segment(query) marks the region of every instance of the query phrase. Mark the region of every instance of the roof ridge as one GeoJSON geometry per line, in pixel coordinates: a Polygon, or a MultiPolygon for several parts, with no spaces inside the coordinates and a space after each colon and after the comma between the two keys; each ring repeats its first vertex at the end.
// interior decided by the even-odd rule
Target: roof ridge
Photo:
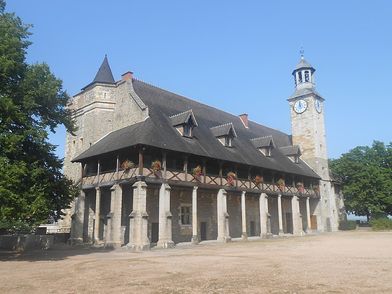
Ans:
{"type": "Polygon", "coordinates": [[[271,135],[265,135],[267,136],[258,137],[250,139],[251,140],[255,140],[267,138],[271,137],[272,140],[273,138],[273,136],[271,135]]]}
{"type": "Polygon", "coordinates": [[[230,123],[226,123],[209,128],[211,129],[224,126],[231,125],[232,125],[234,129],[234,126],[232,122],[228,122],[230,123]]]}
{"type": "Polygon", "coordinates": [[[169,116],[169,118],[171,118],[184,114],[188,112],[192,112],[193,113],[192,109],[187,109],[189,110],[184,111],[180,113],[179,113],[169,116]]]}

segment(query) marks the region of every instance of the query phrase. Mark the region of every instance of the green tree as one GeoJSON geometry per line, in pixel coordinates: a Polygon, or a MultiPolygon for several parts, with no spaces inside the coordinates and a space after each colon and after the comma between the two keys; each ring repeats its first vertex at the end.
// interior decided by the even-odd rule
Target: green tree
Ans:
{"type": "Polygon", "coordinates": [[[58,218],[61,214],[61,210],[67,207],[77,193],[77,189],[62,175],[62,161],[54,155],[55,146],[48,142],[48,131],[54,132],[56,126],[63,125],[70,131],[75,131],[70,114],[66,108],[69,97],[66,92],[62,90],[62,81],[56,78],[45,63],[30,65],[26,63],[25,58],[29,44],[29,26],[22,23],[21,19],[14,14],[5,12],[5,0],[0,0],[0,229],[11,231],[22,228],[32,228],[38,224],[45,221],[51,216],[58,218]]]}
{"type": "Polygon", "coordinates": [[[333,174],[343,183],[343,191],[345,198],[345,204],[347,211],[353,213],[358,216],[365,216],[369,219],[384,215],[392,215],[392,143],[386,146],[383,142],[374,141],[372,147],[364,146],[360,146],[353,149],[336,160],[331,160],[330,164],[333,174]]]}

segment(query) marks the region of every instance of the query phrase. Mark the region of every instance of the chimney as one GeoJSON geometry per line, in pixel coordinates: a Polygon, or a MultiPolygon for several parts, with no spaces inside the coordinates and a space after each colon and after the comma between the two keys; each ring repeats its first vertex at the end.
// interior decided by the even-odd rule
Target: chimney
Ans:
{"type": "Polygon", "coordinates": [[[127,73],[122,74],[122,80],[125,81],[132,80],[133,76],[133,72],[129,71],[125,72],[127,73]]]}
{"type": "Polygon", "coordinates": [[[245,128],[249,128],[248,119],[248,114],[244,113],[244,114],[239,115],[239,117],[241,120],[241,121],[245,127],[245,128]]]}

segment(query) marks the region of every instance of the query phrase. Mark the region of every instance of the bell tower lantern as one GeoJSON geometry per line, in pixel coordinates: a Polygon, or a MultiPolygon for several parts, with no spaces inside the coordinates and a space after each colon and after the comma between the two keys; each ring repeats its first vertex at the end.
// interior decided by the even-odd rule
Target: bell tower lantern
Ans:
{"type": "Polygon", "coordinates": [[[308,88],[313,88],[315,84],[314,79],[314,74],[315,70],[304,58],[303,54],[302,53],[301,58],[301,59],[292,73],[294,77],[295,84],[297,89],[308,88]]]}

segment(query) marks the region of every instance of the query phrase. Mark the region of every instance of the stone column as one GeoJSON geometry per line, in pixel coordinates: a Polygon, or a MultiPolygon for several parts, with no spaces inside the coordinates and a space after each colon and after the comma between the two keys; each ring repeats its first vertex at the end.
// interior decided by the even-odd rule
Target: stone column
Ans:
{"type": "Polygon", "coordinates": [[[269,196],[268,195],[264,196],[266,197],[265,203],[266,207],[267,223],[267,238],[270,237],[272,237],[271,226],[271,214],[269,212],[269,204],[268,200],[269,196]]]}
{"type": "Polygon", "coordinates": [[[263,238],[267,238],[268,231],[267,229],[268,201],[267,195],[265,193],[261,193],[259,197],[259,205],[260,225],[260,237],[263,238]]]}
{"type": "Polygon", "coordinates": [[[71,231],[71,235],[70,242],[72,245],[79,244],[83,243],[84,222],[85,204],[85,197],[86,199],[85,192],[81,190],[79,195],[75,201],[75,210],[73,215],[72,216],[71,231]]]}
{"type": "Polygon", "coordinates": [[[159,236],[157,246],[163,248],[170,248],[174,247],[174,243],[172,240],[172,215],[170,211],[170,194],[171,188],[167,183],[163,183],[159,191],[159,236]]]}
{"type": "Polygon", "coordinates": [[[294,195],[292,198],[291,202],[292,206],[292,211],[293,229],[293,235],[301,235],[302,229],[302,223],[300,215],[299,199],[298,197],[294,195]]]}
{"type": "Polygon", "coordinates": [[[196,186],[193,187],[192,196],[192,243],[196,244],[199,243],[198,231],[198,227],[197,208],[197,193],[198,187],[196,186]]]}
{"type": "Polygon", "coordinates": [[[133,210],[130,216],[130,233],[129,242],[126,246],[131,250],[137,251],[142,250],[148,250],[150,247],[150,241],[148,237],[148,215],[146,211],[147,186],[144,181],[137,181],[133,186],[133,210]]]}
{"type": "Polygon", "coordinates": [[[241,198],[241,208],[242,226],[242,238],[243,240],[247,240],[248,235],[247,234],[247,230],[246,213],[246,197],[245,199],[246,192],[244,191],[242,191],[241,198]]]}
{"type": "Polygon", "coordinates": [[[217,217],[218,235],[217,240],[223,242],[227,242],[231,240],[231,238],[229,235],[229,227],[228,220],[229,216],[227,212],[227,193],[224,189],[220,189],[218,192],[217,197],[217,217]]]}
{"type": "Polygon", "coordinates": [[[306,215],[307,219],[307,233],[311,233],[311,226],[310,209],[310,197],[307,197],[306,200],[306,211],[307,217],[306,215]]]}
{"type": "Polygon", "coordinates": [[[107,232],[107,236],[105,242],[105,246],[110,247],[121,247],[121,221],[122,199],[122,189],[120,185],[116,184],[111,187],[111,195],[110,212],[108,216],[108,225],[109,231],[107,232]]]}
{"type": "Polygon", "coordinates": [[[278,196],[278,215],[279,231],[279,235],[284,233],[283,231],[283,227],[282,212],[281,195],[280,193],[278,196]]]}
{"type": "Polygon", "coordinates": [[[94,234],[94,241],[96,244],[99,243],[100,222],[100,211],[101,195],[101,191],[99,187],[96,187],[96,192],[95,211],[95,215],[94,234]]]}

